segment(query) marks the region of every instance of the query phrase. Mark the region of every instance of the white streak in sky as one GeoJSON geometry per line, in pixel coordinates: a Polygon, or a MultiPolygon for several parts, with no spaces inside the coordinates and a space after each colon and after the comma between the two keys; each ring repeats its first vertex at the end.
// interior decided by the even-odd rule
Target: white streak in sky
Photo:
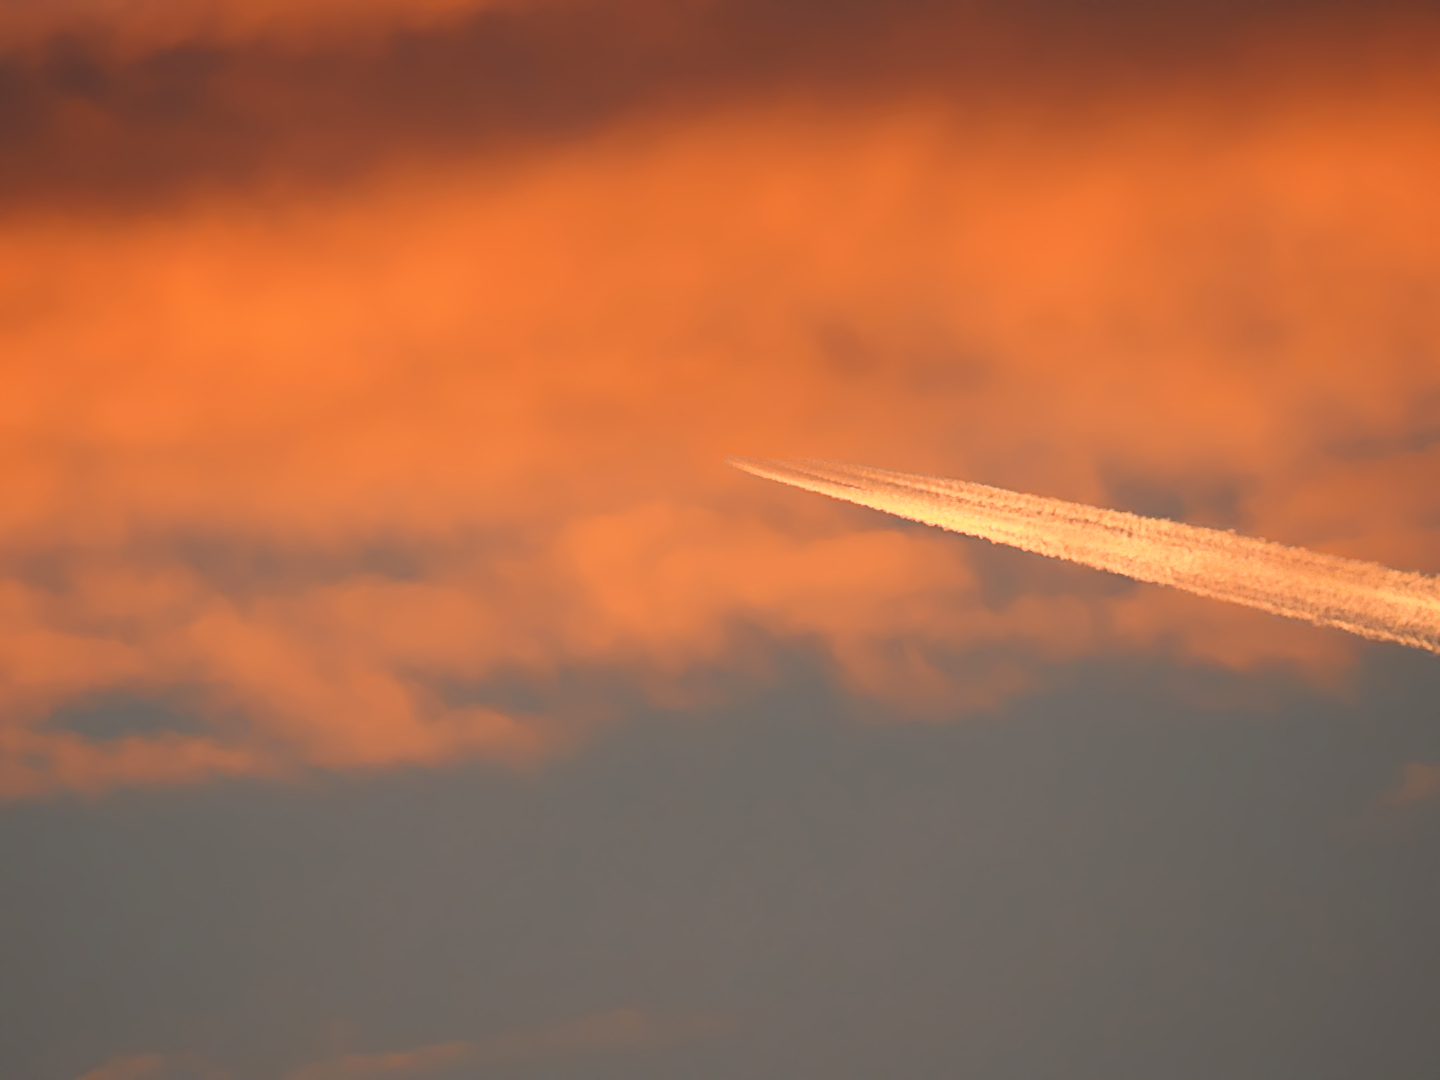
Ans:
{"type": "Polygon", "coordinates": [[[1292,547],[1223,530],[1199,527],[973,483],[836,462],[813,460],[783,461],[733,456],[727,463],[748,473],[913,520],[1133,578],[1384,641],[1395,642],[1440,653],[1440,578],[1292,547]]]}

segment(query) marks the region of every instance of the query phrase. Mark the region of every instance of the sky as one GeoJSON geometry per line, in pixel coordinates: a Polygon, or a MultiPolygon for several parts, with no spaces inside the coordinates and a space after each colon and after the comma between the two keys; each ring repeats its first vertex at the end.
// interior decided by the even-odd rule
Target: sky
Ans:
{"type": "Polygon", "coordinates": [[[1433,574],[1440,566],[1440,17],[1425,3],[838,0],[0,0],[0,992],[0,1075],[9,1080],[248,1080],[884,1077],[1425,1078],[1440,1055],[1440,665],[1435,657],[992,546],[736,473],[725,454],[850,460],[1184,521],[1433,574]]]}

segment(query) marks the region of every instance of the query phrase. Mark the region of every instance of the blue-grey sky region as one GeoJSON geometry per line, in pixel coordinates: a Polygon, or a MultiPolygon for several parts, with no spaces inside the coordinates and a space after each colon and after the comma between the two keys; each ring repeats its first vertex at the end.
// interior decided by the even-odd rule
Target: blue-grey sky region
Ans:
{"type": "Polygon", "coordinates": [[[530,774],[468,765],[278,787],[263,783],[9,807],[0,820],[0,1014],[0,1076],[69,1080],[109,1061],[163,1056],[153,1075],[281,1079],[310,1064],[367,1058],[378,1075],[531,1078],[832,1076],[1082,1078],[1125,1076],[1429,1080],[1439,1053],[1440,801],[1393,799],[1406,763],[1440,760],[1434,712],[1440,669],[1428,655],[1371,647],[1349,698],[1303,690],[1284,678],[1189,670],[1147,662],[1084,663],[1055,672],[1052,689],[963,724],[893,724],[837,696],[818,657],[790,651],[777,687],[710,712],[645,713],[584,752],[530,774]],[[524,1037],[622,1013],[637,1021],[635,1038],[558,1041],[524,1037]],[[469,1043],[471,1058],[401,1068],[401,1051],[469,1043]]]}

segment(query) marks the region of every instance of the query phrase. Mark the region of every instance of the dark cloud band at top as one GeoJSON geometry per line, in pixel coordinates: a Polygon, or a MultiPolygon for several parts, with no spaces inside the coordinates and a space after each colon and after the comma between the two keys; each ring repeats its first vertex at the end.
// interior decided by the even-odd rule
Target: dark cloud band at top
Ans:
{"type": "Polygon", "coordinates": [[[403,22],[360,39],[345,33],[334,5],[309,5],[330,13],[302,40],[253,34],[233,40],[200,32],[159,34],[150,48],[108,32],[92,18],[59,19],[43,34],[7,42],[0,30],[0,97],[0,199],[11,204],[150,204],[198,188],[246,186],[271,179],[326,183],[400,156],[464,153],[573,140],[608,124],[644,117],[680,119],[694,111],[798,97],[848,106],[882,105],[896,95],[924,95],[985,116],[1014,108],[1070,111],[1092,103],[1139,103],[1160,88],[1198,86],[1203,97],[1240,102],[1294,82],[1340,95],[1382,79],[1422,82],[1440,53],[1440,20],[1410,5],[1300,4],[1282,0],[1253,4],[956,4],[933,0],[763,3],[758,0],[713,0],[676,6],[643,0],[548,2],[497,6],[429,5],[448,16],[428,23],[403,22]]]}

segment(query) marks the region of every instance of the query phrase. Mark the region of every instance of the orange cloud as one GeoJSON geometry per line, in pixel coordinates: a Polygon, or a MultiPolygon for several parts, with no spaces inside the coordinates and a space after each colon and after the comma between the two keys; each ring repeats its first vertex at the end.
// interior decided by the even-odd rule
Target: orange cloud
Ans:
{"type": "Polygon", "coordinates": [[[912,531],[729,473],[724,453],[829,457],[980,480],[1011,488],[1234,526],[1272,539],[1433,572],[1440,569],[1440,305],[1440,173],[1423,76],[1397,76],[1339,94],[1299,69],[1235,113],[1229,93],[1122,96],[1067,113],[916,90],[869,91],[866,108],[810,94],[617,120],[564,143],[432,158],[399,151],[341,184],[243,183],[157,202],[9,212],[0,257],[0,455],[8,481],[0,527],[0,795],[489,757],[523,764],[571,746],[613,710],[552,691],[562,671],[604,671],[673,706],[702,696],[705,670],[764,671],[738,641],[745,626],[822,651],[848,687],[930,717],[992,707],[1036,681],[1045,662],[1134,650],[1245,669],[1280,664],[1316,679],[1340,678],[1353,645],[1333,635],[912,531]],[[109,697],[171,701],[197,725],[184,731],[82,731],[55,719],[109,697]],[[530,688],[523,710],[505,686],[530,688]]]}

